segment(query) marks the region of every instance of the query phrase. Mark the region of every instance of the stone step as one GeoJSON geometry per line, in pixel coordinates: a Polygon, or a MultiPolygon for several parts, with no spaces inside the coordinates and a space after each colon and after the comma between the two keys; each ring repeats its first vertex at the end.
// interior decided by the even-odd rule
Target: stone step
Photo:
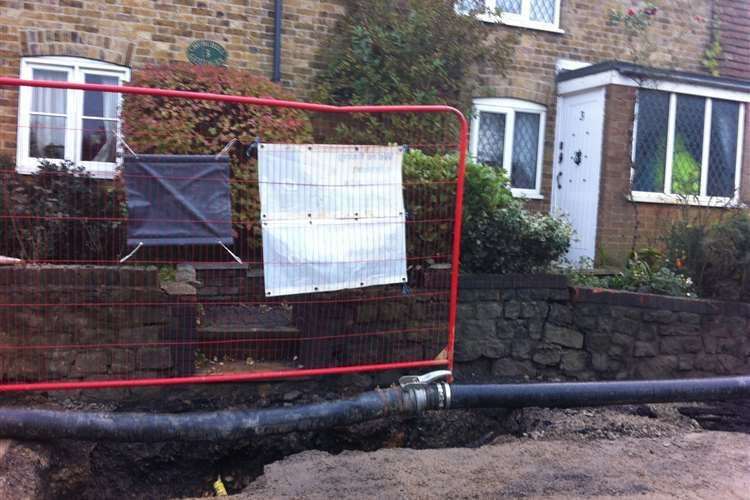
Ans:
{"type": "Polygon", "coordinates": [[[199,344],[198,349],[210,358],[216,357],[236,360],[250,358],[254,360],[269,361],[291,361],[298,355],[300,342],[300,330],[290,325],[264,325],[210,324],[197,327],[197,338],[199,342],[207,342],[218,341],[215,343],[199,344]]]}

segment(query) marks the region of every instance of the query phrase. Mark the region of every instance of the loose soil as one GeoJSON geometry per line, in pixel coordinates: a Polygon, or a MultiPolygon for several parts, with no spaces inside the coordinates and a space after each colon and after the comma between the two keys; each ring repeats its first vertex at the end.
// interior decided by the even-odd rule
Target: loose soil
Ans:
{"type": "Polygon", "coordinates": [[[490,444],[477,449],[459,448],[434,450],[384,449],[369,453],[350,451],[335,455],[317,451],[308,451],[266,466],[263,475],[235,498],[245,500],[276,498],[377,498],[381,499],[438,498],[508,498],[571,499],[584,497],[599,498],[750,499],[750,401],[723,403],[680,405],[648,405],[562,410],[532,408],[515,412],[511,417],[516,423],[516,432],[498,437],[490,444]],[[697,416],[703,424],[716,429],[728,429],[741,433],[701,432],[701,423],[685,415],[697,416]]]}
{"type": "Polygon", "coordinates": [[[593,498],[745,499],[750,497],[750,436],[719,432],[691,433],[663,438],[623,438],[611,440],[548,440],[516,439],[476,449],[415,450],[403,449],[380,450],[372,453],[346,452],[336,456],[317,451],[306,452],[267,466],[263,477],[235,498],[245,500],[277,498],[307,498],[311,499],[352,498],[402,499],[416,498],[531,498],[560,499],[593,498]]]}
{"type": "MultiPolygon", "coordinates": [[[[541,409],[431,412],[419,418],[392,418],[316,433],[295,433],[234,442],[137,444],[72,442],[42,443],[0,442],[0,498],[177,498],[214,496],[212,484],[220,475],[230,493],[240,498],[451,498],[575,498],[583,496],[629,498],[750,498],[750,401],[713,404],[639,405],[569,410],[541,409]]],[[[187,403],[178,398],[164,402],[164,411],[184,411],[196,404],[195,393],[187,403]]],[[[236,390],[214,405],[232,408],[236,390]]],[[[283,399],[295,400],[298,396],[291,390],[283,399]]],[[[104,410],[102,406],[80,408],[104,410]]]]}

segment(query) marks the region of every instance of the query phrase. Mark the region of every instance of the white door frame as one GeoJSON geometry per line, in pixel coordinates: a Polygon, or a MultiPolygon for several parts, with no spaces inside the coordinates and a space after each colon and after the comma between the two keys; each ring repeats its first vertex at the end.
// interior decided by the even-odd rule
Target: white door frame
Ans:
{"type": "MultiPolygon", "coordinates": [[[[604,152],[603,147],[605,138],[604,132],[606,113],[606,87],[602,86],[563,94],[558,94],[557,98],[555,114],[555,134],[551,175],[552,173],[550,192],[550,214],[556,215],[557,204],[559,201],[557,183],[557,176],[560,166],[559,158],[560,154],[560,144],[563,139],[562,135],[563,117],[563,109],[565,105],[565,99],[588,94],[592,94],[601,100],[602,120],[601,142],[599,148],[598,174],[597,176],[598,180],[596,188],[597,208],[596,215],[594,219],[594,247],[592,250],[592,258],[595,259],[597,255],[596,243],[598,239],[598,229],[599,203],[601,196],[602,166],[604,152]]],[[[563,154],[568,149],[564,145],[563,154]]]]}

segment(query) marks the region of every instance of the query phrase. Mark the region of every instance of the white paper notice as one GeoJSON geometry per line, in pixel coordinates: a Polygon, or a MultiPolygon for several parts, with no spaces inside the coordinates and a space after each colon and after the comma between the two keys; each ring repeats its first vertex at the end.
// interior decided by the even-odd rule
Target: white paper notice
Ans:
{"type": "Polygon", "coordinates": [[[368,146],[261,144],[258,150],[265,291],[267,296],[330,291],[368,286],[406,282],[405,212],[402,187],[402,148],[397,146],[368,146]]]}

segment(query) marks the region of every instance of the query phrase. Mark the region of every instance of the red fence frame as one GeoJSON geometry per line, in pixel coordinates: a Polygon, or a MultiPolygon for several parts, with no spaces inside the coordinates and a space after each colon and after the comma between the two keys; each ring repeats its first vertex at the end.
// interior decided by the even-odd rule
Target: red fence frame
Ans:
{"type": "Polygon", "coordinates": [[[457,310],[462,214],[465,168],[467,155],[469,126],[466,117],[456,108],[445,105],[378,105],[338,106],[305,102],[166,89],[79,83],[56,81],[45,81],[0,77],[0,87],[41,87],[72,90],[82,90],[139,95],[205,100],[257,106],[286,108],[330,114],[371,113],[451,114],[459,121],[458,163],[456,185],[456,200],[454,217],[449,298],[449,315],[447,359],[323,368],[267,372],[263,373],[240,373],[219,375],[118,380],[19,383],[0,385],[0,392],[39,390],[114,388],[205,383],[237,382],[318,376],[359,372],[441,366],[452,369],[454,360],[455,331],[457,310]]]}

